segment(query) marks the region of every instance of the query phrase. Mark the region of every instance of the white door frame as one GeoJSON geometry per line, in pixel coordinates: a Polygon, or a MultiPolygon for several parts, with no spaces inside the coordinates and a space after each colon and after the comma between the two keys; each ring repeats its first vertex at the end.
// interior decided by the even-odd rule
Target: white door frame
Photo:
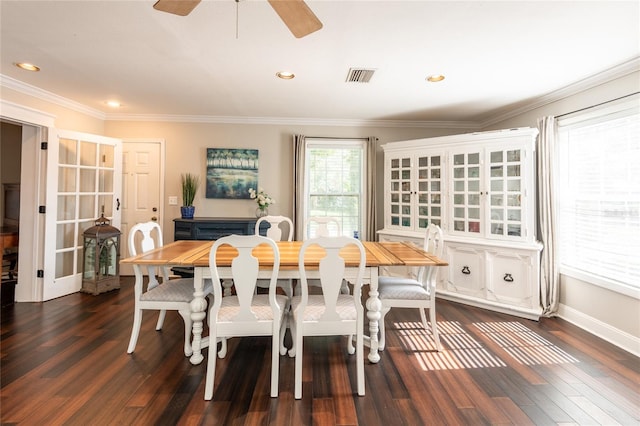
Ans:
{"type": "Polygon", "coordinates": [[[47,151],[41,149],[40,142],[46,141],[49,133],[49,129],[54,128],[55,116],[50,114],[0,99],[0,118],[21,124],[23,131],[22,142],[20,214],[20,227],[18,275],[15,298],[19,302],[38,302],[43,300],[43,278],[37,277],[37,271],[43,269],[44,259],[44,215],[38,214],[38,206],[44,205],[47,151]]]}

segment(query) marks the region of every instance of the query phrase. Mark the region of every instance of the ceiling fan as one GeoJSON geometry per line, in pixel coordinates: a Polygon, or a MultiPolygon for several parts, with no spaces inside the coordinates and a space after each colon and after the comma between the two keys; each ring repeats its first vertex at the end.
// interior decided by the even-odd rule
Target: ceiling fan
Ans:
{"type": "MultiPolygon", "coordinates": [[[[296,38],[301,38],[314,32],[322,28],[323,25],[303,0],[268,0],[269,3],[296,38]]],[[[157,10],[182,16],[186,16],[199,4],[201,0],[158,0],[153,7],[157,10]]]]}

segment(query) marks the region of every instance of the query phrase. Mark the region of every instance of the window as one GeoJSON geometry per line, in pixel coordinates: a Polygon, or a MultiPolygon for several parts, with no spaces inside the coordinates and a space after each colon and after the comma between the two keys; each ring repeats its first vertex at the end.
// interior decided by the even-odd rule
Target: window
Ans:
{"type": "Polygon", "coordinates": [[[361,232],[363,225],[362,215],[364,203],[364,173],[366,140],[325,140],[307,138],[305,182],[305,203],[304,214],[305,218],[313,216],[330,216],[338,219],[344,235],[353,236],[355,231],[361,232]]]}
{"type": "Polygon", "coordinates": [[[558,231],[560,272],[620,292],[638,297],[640,286],[640,105],[637,99],[581,113],[576,113],[559,120],[559,151],[558,173],[559,177],[558,218],[558,231]]]}

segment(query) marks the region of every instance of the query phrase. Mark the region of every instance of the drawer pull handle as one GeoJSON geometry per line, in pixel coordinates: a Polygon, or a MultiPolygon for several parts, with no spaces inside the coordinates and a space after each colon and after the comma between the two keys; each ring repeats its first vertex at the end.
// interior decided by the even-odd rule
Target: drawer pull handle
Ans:
{"type": "Polygon", "coordinates": [[[511,274],[507,273],[504,274],[503,280],[507,282],[513,282],[514,280],[514,279],[511,274]]]}
{"type": "Polygon", "coordinates": [[[467,275],[471,274],[470,270],[468,266],[465,266],[463,267],[461,272],[466,275],[467,275]]]}

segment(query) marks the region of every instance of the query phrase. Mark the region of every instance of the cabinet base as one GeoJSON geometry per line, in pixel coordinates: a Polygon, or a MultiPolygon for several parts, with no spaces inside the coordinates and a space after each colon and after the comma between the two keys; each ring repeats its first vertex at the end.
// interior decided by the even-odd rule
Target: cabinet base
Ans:
{"type": "Polygon", "coordinates": [[[436,297],[441,299],[464,304],[493,311],[528,319],[538,321],[542,312],[542,308],[535,309],[513,306],[507,306],[503,304],[493,303],[490,301],[484,300],[480,300],[458,294],[446,292],[441,290],[436,290],[436,297]]]}

